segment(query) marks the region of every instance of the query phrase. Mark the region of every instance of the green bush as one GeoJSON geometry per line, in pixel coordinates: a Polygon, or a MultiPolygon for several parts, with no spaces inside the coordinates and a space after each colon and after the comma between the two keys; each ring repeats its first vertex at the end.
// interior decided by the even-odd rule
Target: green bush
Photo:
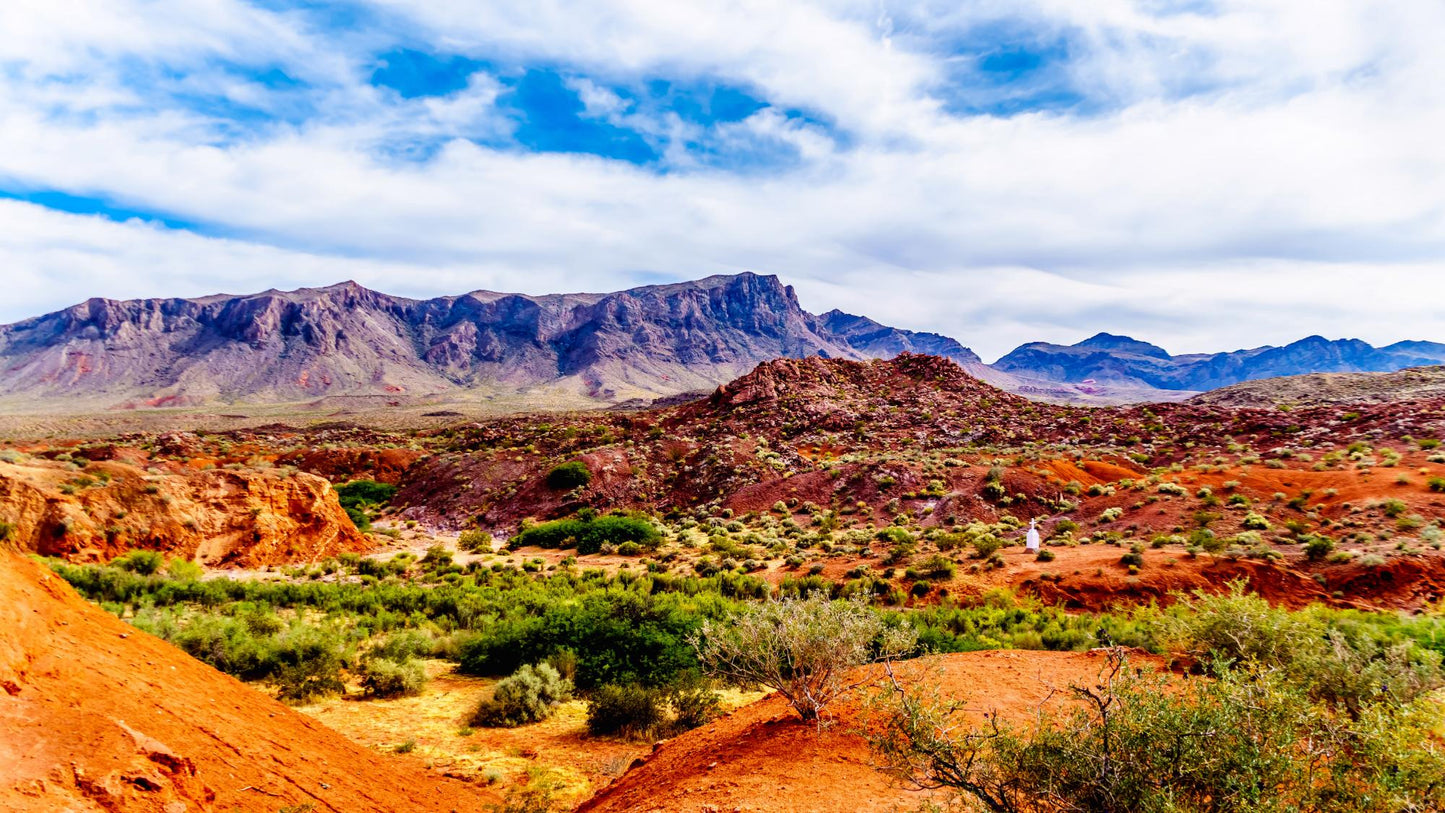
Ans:
{"type": "Polygon", "coordinates": [[[543,663],[535,665],[525,665],[512,675],[498,683],[492,697],[480,704],[471,720],[473,725],[488,727],[514,727],[543,720],[551,715],[556,705],[571,698],[572,683],[566,680],[550,665],[543,663]]]}
{"type": "Polygon", "coordinates": [[[1002,547],[1002,542],[995,536],[991,534],[982,534],[973,538],[970,543],[974,550],[973,558],[987,559],[1002,547]]]}
{"type": "Polygon", "coordinates": [[[606,685],[594,691],[588,701],[587,712],[587,724],[589,732],[595,736],[643,737],[652,735],[667,719],[664,706],[665,696],[664,690],[634,685],[624,686],[606,685]]]}
{"type": "Polygon", "coordinates": [[[668,700],[673,712],[672,728],[676,731],[690,730],[708,724],[721,715],[721,697],[710,687],[701,683],[685,683],[671,688],[668,700]]]}
{"type": "Polygon", "coordinates": [[[591,482],[592,473],[585,463],[581,461],[571,461],[559,465],[550,470],[546,476],[546,485],[553,490],[564,491],[586,486],[591,482]]]}
{"type": "Polygon", "coordinates": [[[388,635],[373,647],[367,655],[372,658],[390,660],[396,662],[405,662],[416,658],[429,657],[436,651],[436,643],[428,634],[415,630],[402,630],[388,635]]]}
{"type": "Polygon", "coordinates": [[[932,580],[952,580],[956,574],[956,564],[945,556],[935,554],[917,565],[917,572],[922,578],[932,580]]]}
{"type": "Polygon", "coordinates": [[[1439,477],[1433,477],[1428,480],[1428,489],[1434,492],[1445,492],[1445,478],[1439,477]]]}
{"type": "Polygon", "coordinates": [[[341,675],[345,660],[345,645],[341,638],[333,632],[309,626],[296,626],[275,640],[269,658],[273,669],[267,681],[277,689],[279,699],[292,703],[306,703],[319,698],[340,693],[345,690],[341,675]]]}
{"type": "Polygon", "coordinates": [[[1330,537],[1316,534],[1309,537],[1305,547],[1305,553],[1307,558],[1312,561],[1320,561],[1328,557],[1335,550],[1335,542],[1330,537]]]}
{"type": "Polygon", "coordinates": [[[1319,608],[1295,613],[1271,606],[1261,597],[1247,593],[1244,582],[1238,581],[1223,595],[1196,594],[1181,599],[1159,621],[1158,639],[1167,649],[1192,656],[1201,671],[1209,672],[1235,666],[1280,671],[1312,698],[1358,715],[1365,706],[1382,701],[1408,702],[1442,685],[1441,654],[1421,647],[1399,630],[1384,626],[1384,616],[1372,618],[1358,614],[1334,613],[1319,608]]]}
{"type": "Polygon", "coordinates": [[[165,563],[164,555],[156,551],[146,550],[132,550],[112,560],[111,565],[141,575],[147,576],[156,574],[160,572],[165,563]]]}
{"type": "Polygon", "coordinates": [[[1036,556],[1036,561],[1043,562],[1050,562],[1055,560],[1056,556],[1052,550],[1044,549],[1040,549],[1036,556]]]}
{"type": "Polygon", "coordinates": [[[559,520],[526,527],[510,540],[509,546],[513,548],[532,546],[547,548],[575,547],[579,554],[598,553],[604,544],[618,546],[630,542],[650,551],[661,543],[661,534],[653,523],[643,517],[611,515],[589,519],[580,518],[559,520]]]}
{"type": "Polygon", "coordinates": [[[398,491],[397,485],[385,484],[370,480],[356,480],[335,487],[339,501],[343,508],[379,507],[389,503],[398,491]]]}
{"type": "Polygon", "coordinates": [[[1270,529],[1270,525],[1265,517],[1255,512],[1251,512],[1242,520],[1242,528],[1249,530],[1265,531],[1270,529]]]}
{"type": "Polygon", "coordinates": [[[189,560],[177,557],[171,560],[166,567],[166,575],[170,578],[180,580],[198,580],[204,576],[204,569],[199,565],[189,560]]]}
{"type": "Polygon", "coordinates": [[[399,661],[383,658],[372,658],[362,662],[358,670],[361,685],[367,696],[382,698],[391,698],[421,694],[428,680],[424,668],[420,662],[412,660],[399,661]]]}
{"type": "Polygon", "coordinates": [[[955,790],[963,803],[990,810],[1050,813],[1061,811],[1169,811],[1175,813],[1339,813],[1438,810],[1445,804],[1445,762],[1430,733],[1440,720],[1440,712],[1425,702],[1404,707],[1376,706],[1352,726],[1313,702],[1285,676],[1269,671],[1222,670],[1213,679],[1172,682],[1163,677],[1131,674],[1117,654],[1111,656],[1112,669],[1087,685],[1070,687],[1075,703],[1062,712],[1044,712],[1022,727],[994,721],[975,728],[959,717],[962,705],[919,690],[898,690],[878,699],[879,714],[869,736],[879,764],[887,772],[914,785],[955,790]]]}
{"type": "Polygon", "coordinates": [[[373,512],[386,504],[394,497],[398,490],[397,486],[369,480],[357,480],[335,487],[339,503],[358,530],[364,533],[370,532],[372,526],[371,521],[373,512]]]}
{"type": "Polygon", "coordinates": [[[493,544],[493,538],[491,534],[481,530],[467,530],[459,534],[458,545],[460,549],[470,552],[490,552],[493,544]]]}

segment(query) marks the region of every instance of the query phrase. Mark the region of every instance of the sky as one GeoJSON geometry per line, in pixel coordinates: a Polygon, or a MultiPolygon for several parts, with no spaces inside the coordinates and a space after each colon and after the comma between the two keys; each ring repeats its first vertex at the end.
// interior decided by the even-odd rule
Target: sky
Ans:
{"type": "Polygon", "coordinates": [[[532,293],[602,291],[744,271],[779,275],[814,313],[837,307],[896,326],[950,334],[991,360],[1028,340],[1074,342],[1100,331],[1128,334],[1183,353],[1280,344],[1306,336],[1445,340],[1445,5],[1436,0],[1009,0],[733,0],[527,0],[4,0],[0,23],[0,322],[17,321],[93,297],[193,296],[324,285],[350,279],[384,292],[420,298],[483,289],[532,293]]]}

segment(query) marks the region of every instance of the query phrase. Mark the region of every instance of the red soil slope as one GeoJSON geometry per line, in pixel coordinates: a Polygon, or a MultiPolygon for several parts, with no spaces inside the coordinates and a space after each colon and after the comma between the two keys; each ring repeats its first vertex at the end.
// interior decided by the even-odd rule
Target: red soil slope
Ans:
{"type": "Polygon", "coordinates": [[[85,603],[65,583],[36,563],[9,552],[0,552],[0,755],[0,810],[22,813],[59,810],[164,813],[188,811],[275,811],[300,804],[313,811],[476,811],[497,800],[490,793],[364,749],[340,735],[85,603]]]}
{"type": "MultiPolygon", "coordinates": [[[[857,701],[840,708],[837,722],[822,733],[799,720],[779,695],[772,695],[715,723],[661,744],[652,755],[579,808],[577,813],[608,813],[668,811],[811,811],[817,813],[870,813],[914,809],[927,797],[893,784],[872,766],[866,740],[852,730],[857,726],[857,701]]],[[[939,683],[944,693],[967,700],[969,714],[997,713],[1016,722],[1027,722],[1042,704],[1066,702],[1052,690],[1095,681],[1106,663],[1104,652],[1070,653],[1022,651],[991,651],[937,657],[939,683]]]]}

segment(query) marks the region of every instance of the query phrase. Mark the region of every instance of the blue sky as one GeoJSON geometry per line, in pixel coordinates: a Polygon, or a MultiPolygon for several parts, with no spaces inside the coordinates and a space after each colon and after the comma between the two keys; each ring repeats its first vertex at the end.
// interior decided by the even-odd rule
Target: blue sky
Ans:
{"type": "Polygon", "coordinates": [[[1429,0],[1402,0],[1385,8],[1335,0],[1139,0],[986,2],[543,0],[533,3],[379,0],[330,3],[281,0],[19,0],[0,12],[0,246],[11,294],[0,302],[0,323],[96,297],[191,295],[327,284],[348,277],[387,292],[424,297],[483,288],[532,292],[595,290],[747,270],[782,275],[815,312],[839,307],[905,327],[943,331],[993,357],[1028,339],[1073,341],[1101,330],[1136,334],[1179,353],[1285,342],[1306,334],[1445,340],[1434,296],[1445,297],[1445,152],[1434,135],[1445,129],[1444,9],[1429,0]]]}

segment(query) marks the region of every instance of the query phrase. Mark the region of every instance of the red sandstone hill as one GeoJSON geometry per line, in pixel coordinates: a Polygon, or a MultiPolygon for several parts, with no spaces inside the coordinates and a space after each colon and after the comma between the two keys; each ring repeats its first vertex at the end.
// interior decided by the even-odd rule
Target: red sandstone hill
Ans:
{"type": "MultiPolygon", "coordinates": [[[[832,725],[822,732],[800,721],[776,693],[708,725],[658,745],[653,754],[580,807],[577,813],[702,813],[706,811],[809,811],[813,813],[884,813],[917,808],[928,797],[897,785],[874,768],[866,741],[858,732],[860,697],[840,705],[832,725]]],[[[936,670],[923,673],[946,694],[966,701],[966,713],[978,723],[985,712],[1013,722],[1026,723],[1046,703],[1057,709],[1066,693],[1053,690],[1095,682],[1108,661],[1103,652],[1075,653],[1024,651],[994,651],[947,655],[931,659],[936,670]]],[[[1139,663],[1157,663],[1152,657],[1139,656],[1139,663]]]]}
{"type": "Polygon", "coordinates": [[[477,811],[498,800],[491,792],[430,773],[407,761],[374,753],[84,602],[59,578],[16,553],[0,552],[0,757],[0,809],[21,813],[65,811],[176,813],[183,811],[274,811],[302,805],[316,812],[477,811]]]}

